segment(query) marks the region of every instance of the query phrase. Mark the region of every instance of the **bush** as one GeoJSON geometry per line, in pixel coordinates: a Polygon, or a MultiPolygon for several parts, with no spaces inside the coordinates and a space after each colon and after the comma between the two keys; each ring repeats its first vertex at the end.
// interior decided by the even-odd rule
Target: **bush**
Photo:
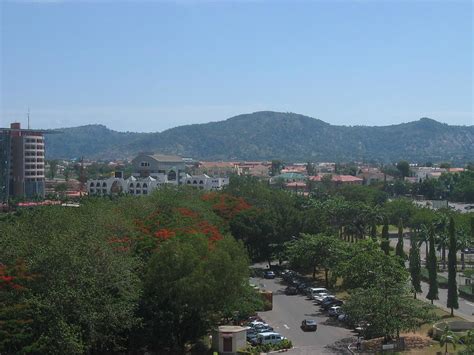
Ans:
{"type": "MultiPolygon", "coordinates": [[[[438,286],[441,288],[448,288],[448,279],[445,277],[438,274],[437,276],[438,286]]],[[[424,282],[429,282],[429,274],[427,269],[426,268],[422,268],[421,271],[421,280],[426,281],[424,282]]]]}
{"type": "Polygon", "coordinates": [[[276,344],[270,344],[258,345],[254,347],[250,346],[246,347],[248,348],[240,349],[238,352],[239,355],[257,355],[263,352],[264,353],[277,350],[291,349],[293,347],[291,341],[287,339],[285,339],[280,342],[276,344]]]}

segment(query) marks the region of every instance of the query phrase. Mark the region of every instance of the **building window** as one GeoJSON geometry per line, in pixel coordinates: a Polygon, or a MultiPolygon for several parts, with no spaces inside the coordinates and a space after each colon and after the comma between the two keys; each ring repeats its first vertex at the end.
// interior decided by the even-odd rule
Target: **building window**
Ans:
{"type": "Polygon", "coordinates": [[[107,194],[107,190],[106,189],[102,189],[102,192],[103,194],[107,194]]]}
{"type": "Polygon", "coordinates": [[[143,190],[143,194],[146,195],[147,194],[147,190],[143,190]]]}
{"type": "Polygon", "coordinates": [[[90,184],[90,187],[93,187],[94,185],[94,183],[92,181],[90,184]]]}
{"type": "Polygon", "coordinates": [[[147,188],[148,187],[146,183],[143,183],[142,187],[145,188],[147,188]]]}
{"type": "Polygon", "coordinates": [[[150,163],[148,162],[141,162],[140,165],[142,167],[149,167],[150,165],[150,163]]]}
{"type": "Polygon", "coordinates": [[[136,187],[136,188],[140,188],[141,187],[139,182],[138,184],[137,182],[136,187]]]}
{"type": "Polygon", "coordinates": [[[203,184],[203,180],[200,180],[199,184],[203,184]]]}
{"type": "Polygon", "coordinates": [[[170,170],[168,174],[168,180],[173,181],[177,180],[176,179],[176,175],[177,176],[175,171],[171,170],[170,170]]]}
{"type": "Polygon", "coordinates": [[[189,180],[188,179],[187,184],[191,184],[191,181],[189,180]]]}

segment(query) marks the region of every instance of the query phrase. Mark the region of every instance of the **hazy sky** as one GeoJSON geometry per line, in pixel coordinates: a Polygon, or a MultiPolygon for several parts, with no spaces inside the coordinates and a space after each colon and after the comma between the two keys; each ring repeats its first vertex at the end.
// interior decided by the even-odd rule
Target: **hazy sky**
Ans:
{"type": "Polygon", "coordinates": [[[0,0],[1,28],[0,127],[12,121],[26,122],[26,112],[30,106],[32,128],[51,128],[100,123],[119,131],[159,131],[179,125],[222,120],[237,114],[263,110],[288,111],[309,115],[333,124],[385,125],[416,120],[424,116],[452,124],[473,125],[473,5],[472,1],[336,1],[257,1],[248,0],[236,1],[146,1],[0,0]]]}

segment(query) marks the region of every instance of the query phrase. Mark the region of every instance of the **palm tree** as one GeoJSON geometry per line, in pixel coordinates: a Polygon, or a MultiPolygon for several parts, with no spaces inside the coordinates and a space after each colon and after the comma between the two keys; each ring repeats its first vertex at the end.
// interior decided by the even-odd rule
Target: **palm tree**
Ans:
{"type": "Polygon", "coordinates": [[[443,214],[444,215],[440,215],[434,225],[435,227],[435,232],[437,236],[436,238],[437,250],[442,252],[442,257],[443,271],[446,267],[446,249],[449,244],[449,237],[447,231],[447,227],[449,223],[449,219],[448,216],[443,214]]]}
{"type": "Polygon", "coordinates": [[[430,236],[429,232],[429,228],[426,224],[422,224],[420,228],[420,230],[416,237],[418,247],[420,247],[424,242],[425,246],[425,261],[427,258],[429,253],[428,250],[428,245],[430,236]]]}
{"type": "Polygon", "coordinates": [[[448,354],[448,345],[451,344],[453,345],[453,350],[457,349],[456,348],[456,344],[457,344],[459,340],[457,336],[450,330],[448,325],[446,324],[442,334],[440,338],[440,345],[441,347],[445,346],[445,354],[448,354]]]}

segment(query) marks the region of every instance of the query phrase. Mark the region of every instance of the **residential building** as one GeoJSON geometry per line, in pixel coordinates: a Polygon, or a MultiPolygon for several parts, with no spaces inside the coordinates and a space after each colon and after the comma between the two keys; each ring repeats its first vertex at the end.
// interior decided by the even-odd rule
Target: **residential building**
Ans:
{"type": "Polygon", "coordinates": [[[116,171],[115,176],[105,179],[96,179],[87,181],[87,190],[90,195],[105,195],[125,193],[135,195],[148,195],[154,190],[166,184],[191,186],[206,190],[219,190],[229,183],[229,178],[211,177],[204,174],[193,176],[189,175],[184,172],[185,167],[184,160],[178,156],[172,156],[157,154],[142,153],[132,160],[133,170],[132,176],[127,179],[124,179],[121,171],[116,171]]]}
{"type": "Polygon", "coordinates": [[[242,170],[240,167],[238,162],[210,162],[200,161],[194,171],[195,174],[205,174],[209,176],[220,177],[227,177],[234,174],[238,175],[242,175],[242,170]]]}
{"type": "Polygon", "coordinates": [[[185,161],[179,156],[159,154],[147,153],[141,153],[132,160],[133,172],[132,176],[138,179],[149,177],[151,177],[163,183],[175,184],[176,185],[181,184],[186,175],[185,172],[185,161]]]}
{"type": "MultiPolygon", "coordinates": [[[[330,175],[331,177],[331,182],[335,185],[362,185],[363,183],[363,179],[355,176],[349,175],[330,175]]],[[[318,182],[324,181],[323,180],[324,175],[316,175],[318,176],[313,176],[309,177],[310,182],[311,181],[318,182]]]]}
{"type": "Polygon", "coordinates": [[[225,186],[229,184],[229,178],[211,177],[205,174],[200,175],[188,176],[185,180],[185,185],[201,189],[202,190],[221,190],[225,186]]]}
{"type": "Polygon", "coordinates": [[[0,156],[0,200],[7,201],[10,196],[27,198],[38,197],[44,197],[45,185],[45,175],[44,171],[45,157],[45,151],[44,134],[52,132],[42,130],[22,129],[20,123],[12,123],[10,128],[0,128],[0,145],[1,149],[0,156]]]}
{"type": "Polygon", "coordinates": [[[87,182],[87,187],[89,195],[108,195],[125,193],[135,195],[147,195],[162,185],[160,181],[150,176],[138,179],[132,176],[127,179],[124,179],[120,176],[116,176],[107,179],[89,180],[87,182]]]}

